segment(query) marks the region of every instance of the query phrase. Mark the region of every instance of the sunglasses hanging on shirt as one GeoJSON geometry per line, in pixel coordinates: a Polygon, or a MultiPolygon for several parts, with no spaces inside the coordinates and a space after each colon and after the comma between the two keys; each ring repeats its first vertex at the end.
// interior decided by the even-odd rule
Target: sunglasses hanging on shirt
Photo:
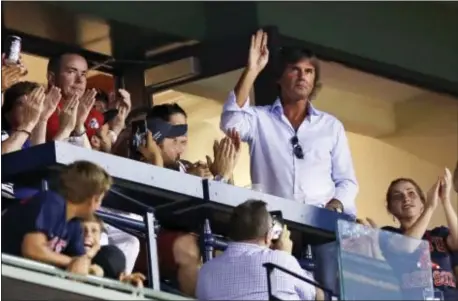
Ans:
{"type": "Polygon", "coordinates": [[[296,135],[292,137],[290,141],[293,147],[293,154],[299,159],[303,159],[304,157],[303,149],[299,143],[298,137],[296,135]]]}

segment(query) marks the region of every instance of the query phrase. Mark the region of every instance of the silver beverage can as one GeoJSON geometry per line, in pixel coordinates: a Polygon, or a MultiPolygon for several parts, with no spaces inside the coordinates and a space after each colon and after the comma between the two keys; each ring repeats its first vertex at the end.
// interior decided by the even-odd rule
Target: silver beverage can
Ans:
{"type": "Polygon", "coordinates": [[[16,64],[19,62],[21,51],[21,46],[22,41],[20,37],[16,36],[10,36],[6,39],[9,44],[8,51],[5,58],[6,62],[10,64],[16,64]]]}

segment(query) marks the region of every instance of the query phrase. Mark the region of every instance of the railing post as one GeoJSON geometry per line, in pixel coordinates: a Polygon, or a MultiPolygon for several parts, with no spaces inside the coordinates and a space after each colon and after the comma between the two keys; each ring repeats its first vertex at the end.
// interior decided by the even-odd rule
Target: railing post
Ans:
{"type": "Polygon", "coordinates": [[[49,189],[49,185],[47,180],[46,179],[42,179],[41,182],[41,190],[44,191],[48,191],[49,189]]]}
{"type": "Polygon", "coordinates": [[[205,219],[203,229],[203,231],[205,242],[204,256],[206,259],[206,261],[213,259],[214,243],[214,239],[213,234],[211,230],[210,223],[209,219],[205,219]]]}
{"type": "Polygon", "coordinates": [[[156,222],[152,208],[146,212],[144,217],[145,225],[146,225],[148,262],[148,280],[151,288],[155,290],[160,290],[160,280],[158,262],[157,248],[156,233],[156,222]]]}
{"type": "Polygon", "coordinates": [[[265,266],[266,269],[267,283],[268,292],[269,300],[274,300],[275,298],[272,293],[271,275],[272,271],[273,271],[273,267],[269,265],[270,266],[265,266]]]}

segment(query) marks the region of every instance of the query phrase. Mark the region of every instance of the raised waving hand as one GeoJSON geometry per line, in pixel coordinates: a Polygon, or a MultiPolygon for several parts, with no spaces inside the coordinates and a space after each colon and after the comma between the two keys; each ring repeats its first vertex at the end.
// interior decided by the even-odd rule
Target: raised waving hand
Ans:
{"type": "Polygon", "coordinates": [[[269,57],[269,53],[267,43],[268,38],[267,33],[262,30],[258,30],[251,38],[251,43],[249,52],[248,63],[248,69],[255,71],[259,73],[264,69],[268,62],[269,57]]]}

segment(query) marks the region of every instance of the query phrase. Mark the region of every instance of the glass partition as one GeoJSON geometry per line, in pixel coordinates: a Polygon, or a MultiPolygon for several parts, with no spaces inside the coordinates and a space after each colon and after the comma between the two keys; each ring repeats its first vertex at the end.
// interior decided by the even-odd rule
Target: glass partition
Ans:
{"type": "Polygon", "coordinates": [[[396,233],[368,227],[339,219],[337,232],[339,272],[341,300],[427,300],[435,298],[432,281],[431,263],[428,242],[407,237],[396,233]]]}

